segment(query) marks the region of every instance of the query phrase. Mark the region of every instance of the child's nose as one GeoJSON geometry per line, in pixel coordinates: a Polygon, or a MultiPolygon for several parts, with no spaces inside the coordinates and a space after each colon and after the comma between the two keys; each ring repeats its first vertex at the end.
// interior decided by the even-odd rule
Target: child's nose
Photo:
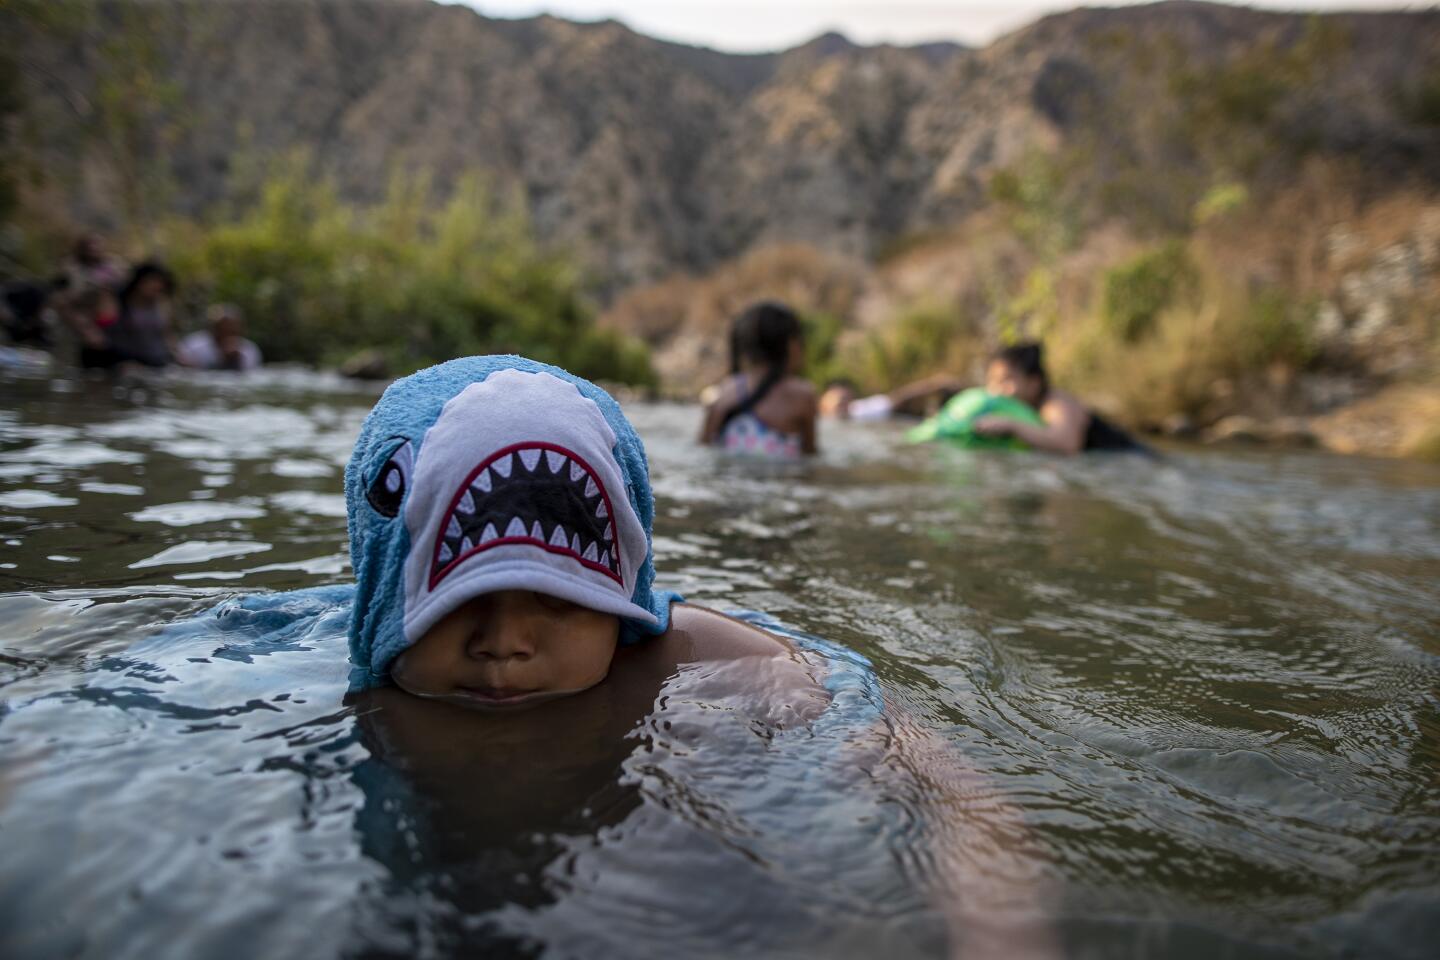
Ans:
{"type": "Polygon", "coordinates": [[[534,625],[525,610],[515,609],[517,605],[504,602],[505,598],[496,597],[497,602],[491,604],[487,615],[478,620],[467,642],[467,654],[475,659],[490,660],[528,659],[535,652],[534,635],[534,625]]]}
{"type": "Polygon", "coordinates": [[[490,660],[527,659],[535,652],[527,631],[513,624],[492,622],[477,626],[467,643],[467,653],[475,659],[490,660]]]}

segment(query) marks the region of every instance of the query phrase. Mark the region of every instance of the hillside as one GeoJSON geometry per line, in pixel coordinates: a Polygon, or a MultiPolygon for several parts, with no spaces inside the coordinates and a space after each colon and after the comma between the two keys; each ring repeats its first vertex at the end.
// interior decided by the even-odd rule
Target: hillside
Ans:
{"type": "Polygon", "coordinates": [[[73,220],[111,226],[174,209],[194,215],[243,192],[273,158],[304,147],[349,199],[375,199],[396,168],[428,171],[441,191],[468,169],[483,169],[500,185],[522,190],[541,236],[580,253],[604,292],[716,264],[763,243],[800,242],[865,257],[918,230],[951,223],[984,204],[989,179],[1037,147],[1083,149],[1072,180],[1095,195],[1094,216],[1130,205],[1136,215],[1173,219],[1176,178],[1205,182],[1219,169],[1253,164],[1281,178],[1295,166],[1288,150],[1270,159],[1234,155],[1246,145],[1230,128],[1258,127],[1306,150],[1361,156],[1380,178],[1440,177],[1434,117],[1406,115],[1407,91],[1422,90],[1440,57],[1440,13],[1302,17],[1188,2],[1050,16],[977,52],[935,45],[915,49],[865,48],[833,35],[775,55],[731,55],[652,40],[615,23],[575,24],[547,17],[511,22],[421,0],[320,0],[66,4],[76,15],[4,20],[20,66],[21,135],[13,141],[21,163],[44,174],[50,196],[73,220]]]}
{"type": "MultiPolygon", "coordinates": [[[[159,228],[171,217],[230,223],[280,171],[301,210],[305,183],[354,212],[400,197],[401,233],[387,243],[381,221],[353,227],[402,262],[419,218],[403,212],[416,188],[436,205],[481,174],[493,195],[524,211],[542,247],[583,270],[577,279],[537,255],[568,298],[604,307],[603,326],[648,342],[657,374],[673,390],[688,393],[723,370],[723,328],[735,311],[759,295],[788,298],[811,317],[813,374],[846,376],[879,390],[932,370],[968,371],[998,339],[1044,336],[1059,376],[1129,424],[1229,436],[1280,435],[1377,453],[1440,449],[1422,414],[1440,400],[1440,11],[1300,16],[1188,1],[1052,15],[976,51],[947,44],[866,48],[833,33],[777,54],[734,55],[647,38],[617,23],[495,19],[427,0],[17,1],[0,9],[8,59],[0,59],[0,146],[0,242],[12,258],[35,238],[98,226],[139,249],[181,234],[159,228]]],[[[393,291],[376,275],[366,329],[440,350],[448,328],[499,329],[482,306],[450,307],[423,270],[393,291]],[[421,300],[434,310],[424,334],[405,333],[401,315],[421,300]]],[[[311,330],[309,356],[354,350],[339,319],[311,330]]],[[[284,239],[287,212],[277,208],[247,221],[263,236],[284,239]]],[[[533,312],[523,274],[511,274],[515,309],[533,312]]],[[[425,267],[443,281],[448,253],[419,232],[437,258],[425,267]]],[[[228,277],[231,294],[264,305],[246,292],[244,271],[228,277]]],[[[307,242],[328,244],[322,217],[307,242]]]]}

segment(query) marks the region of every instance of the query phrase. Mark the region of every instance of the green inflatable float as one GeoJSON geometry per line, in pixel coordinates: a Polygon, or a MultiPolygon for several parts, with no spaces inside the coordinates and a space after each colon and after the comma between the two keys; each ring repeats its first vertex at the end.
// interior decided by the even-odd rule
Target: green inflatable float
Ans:
{"type": "Polygon", "coordinates": [[[941,440],[965,449],[986,450],[1020,450],[1029,449],[1028,445],[1013,437],[992,437],[979,435],[973,431],[972,424],[977,418],[985,416],[1000,416],[1031,425],[1042,425],[1042,421],[1034,409],[1015,398],[990,394],[982,388],[976,387],[961,392],[950,399],[939,412],[907,432],[906,439],[913,443],[941,440]]]}

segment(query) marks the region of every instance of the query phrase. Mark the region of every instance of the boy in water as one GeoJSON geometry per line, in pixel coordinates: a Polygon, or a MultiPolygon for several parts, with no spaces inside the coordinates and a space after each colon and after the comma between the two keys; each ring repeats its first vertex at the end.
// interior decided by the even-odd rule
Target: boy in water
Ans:
{"type": "MultiPolygon", "coordinates": [[[[345,476],[351,552],[357,580],[349,626],[352,689],[371,748],[405,769],[451,812],[472,814],[440,845],[475,863],[494,844],[554,827],[576,803],[584,809],[597,782],[615,780],[614,769],[632,747],[627,731],[664,705],[666,686],[683,674],[690,682],[677,696],[736,705],[750,718],[775,726],[822,725],[831,714],[851,732],[840,743],[844,760],[888,781],[924,780],[938,813],[927,840],[934,864],[925,885],[965,956],[1055,957],[1048,927],[1037,921],[1036,890],[1028,866],[1011,851],[1020,828],[1009,812],[938,739],[901,714],[889,718],[868,663],[847,651],[820,679],[788,641],[653,588],[652,499],[644,448],[616,403],[602,390],[559,369],[516,357],[471,357],[433,367],[392,384],[366,420],[345,476]],[[447,702],[487,714],[466,718],[444,708],[447,702]],[[996,922],[993,909],[1020,913],[996,922]]],[[[383,823],[374,834],[389,839],[395,831],[383,823]]]]}
{"type": "Polygon", "coordinates": [[[476,357],[450,361],[393,384],[366,420],[345,476],[353,558],[358,588],[350,626],[351,688],[358,691],[393,684],[413,695],[487,711],[518,711],[607,684],[645,683],[673,674],[682,664],[732,660],[748,679],[767,691],[778,714],[803,719],[822,711],[829,698],[788,645],[774,635],[652,589],[654,569],[650,543],[653,508],[644,448],[609,394],[565,371],[516,357],[476,357]]]}

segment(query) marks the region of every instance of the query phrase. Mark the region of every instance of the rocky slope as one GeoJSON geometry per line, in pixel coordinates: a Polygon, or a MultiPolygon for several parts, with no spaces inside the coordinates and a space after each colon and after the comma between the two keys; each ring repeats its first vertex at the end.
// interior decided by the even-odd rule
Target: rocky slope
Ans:
{"type": "Polygon", "coordinates": [[[37,21],[0,10],[0,25],[21,66],[21,162],[44,177],[73,220],[113,226],[139,209],[202,212],[241,189],[271,159],[303,146],[352,198],[378,197],[394,169],[428,170],[440,187],[473,168],[523,192],[542,236],[573,249],[592,267],[603,292],[724,261],[762,244],[797,241],[864,258],[917,231],[952,223],[983,205],[991,178],[1036,150],[1069,151],[1069,183],[1086,200],[1084,215],[1182,216],[1165,203],[1179,178],[1202,182],[1242,165],[1283,180],[1298,149],[1363,156],[1379,179],[1440,179],[1440,128],[1433,113],[1434,64],[1440,61],[1440,14],[1433,12],[1306,17],[1187,2],[1052,16],[976,52],[939,44],[916,49],[864,48],[831,35],[782,54],[739,56],[655,41],[612,22],[581,25],[550,18],[506,22],[423,0],[272,0],[100,2],[81,16],[37,21]]]}

